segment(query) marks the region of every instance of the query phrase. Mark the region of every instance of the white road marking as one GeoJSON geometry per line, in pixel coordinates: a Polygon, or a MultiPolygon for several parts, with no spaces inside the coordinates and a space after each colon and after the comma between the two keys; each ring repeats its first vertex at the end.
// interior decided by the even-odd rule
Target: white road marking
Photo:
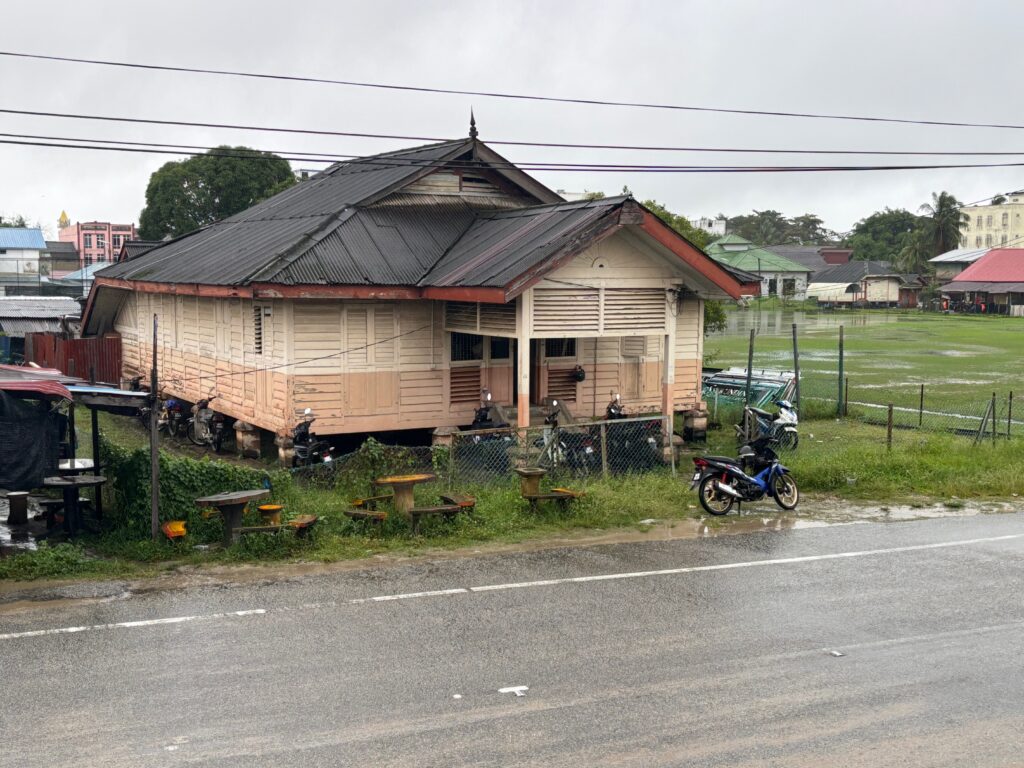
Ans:
{"type": "MultiPolygon", "coordinates": [[[[632,572],[627,572],[496,584],[374,596],[343,601],[340,605],[354,605],[423,598],[584,583],[684,574],[845,559],[948,548],[1021,539],[1024,533],[898,547],[804,556],[632,572]]],[[[296,608],[283,607],[272,609],[256,609],[219,613],[37,630],[0,634],[0,641],[43,636],[128,628],[133,628],[258,615],[296,610],[296,608]]],[[[337,602],[303,604],[300,609],[314,609],[339,606],[337,602]]]]}
{"type": "Polygon", "coordinates": [[[526,685],[521,685],[517,686],[506,687],[498,690],[499,693],[514,693],[516,697],[523,697],[529,689],[526,685]]]}
{"type": "Polygon", "coordinates": [[[62,634],[69,634],[125,628],[132,628],[212,620],[222,618],[261,615],[268,613],[265,609],[252,609],[247,610],[200,615],[195,615],[92,625],[36,630],[4,634],[0,634],[0,640],[4,640],[62,634]]]}

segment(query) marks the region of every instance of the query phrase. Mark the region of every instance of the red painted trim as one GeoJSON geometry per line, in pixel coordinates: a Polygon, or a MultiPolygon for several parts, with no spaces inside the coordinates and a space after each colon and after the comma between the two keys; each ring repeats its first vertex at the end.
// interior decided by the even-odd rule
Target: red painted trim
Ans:
{"type": "Polygon", "coordinates": [[[659,243],[667,248],[687,264],[735,299],[743,295],[760,295],[760,283],[741,283],[728,273],[711,258],[690,243],[649,211],[644,209],[639,227],[659,243]]]}
{"type": "Polygon", "coordinates": [[[419,288],[398,286],[324,285],[307,284],[301,285],[286,285],[270,283],[254,283],[252,287],[252,295],[256,298],[322,299],[326,298],[343,299],[411,300],[421,298],[421,292],[419,288]]]}
{"type": "Polygon", "coordinates": [[[473,287],[427,287],[422,289],[422,298],[428,299],[458,301],[466,301],[486,303],[507,303],[505,288],[473,287]]]}
{"type": "Polygon", "coordinates": [[[104,286],[145,293],[216,297],[225,298],[252,298],[252,288],[245,286],[229,286],[179,283],[161,283],[145,281],[137,281],[103,277],[97,277],[94,281],[94,286],[104,286]]]}

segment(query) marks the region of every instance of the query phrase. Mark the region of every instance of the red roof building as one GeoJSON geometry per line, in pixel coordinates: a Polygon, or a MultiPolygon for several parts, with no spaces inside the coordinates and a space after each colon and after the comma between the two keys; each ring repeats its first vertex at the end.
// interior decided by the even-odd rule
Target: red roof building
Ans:
{"type": "Polygon", "coordinates": [[[943,294],[972,307],[985,307],[985,311],[1024,317],[1024,248],[1000,248],[991,250],[958,275],[956,280],[941,287],[943,294]]]}

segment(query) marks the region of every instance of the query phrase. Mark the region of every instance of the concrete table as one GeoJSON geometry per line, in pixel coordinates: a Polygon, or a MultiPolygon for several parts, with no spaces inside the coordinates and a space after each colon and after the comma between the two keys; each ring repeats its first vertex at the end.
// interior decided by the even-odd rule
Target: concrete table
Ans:
{"type": "Polygon", "coordinates": [[[79,474],[74,476],[61,476],[44,478],[43,487],[60,489],[63,493],[64,529],[69,535],[76,535],[81,526],[81,515],[79,501],[79,490],[83,488],[98,488],[106,482],[106,478],[98,475],[79,474]]]}
{"type": "Polygon", "coordinates": [[[224,523],[224,532],[222,542],[225,548],[230,546],[233,541],[236,529],[240,528],[245,509],[249,502],[267,497],[271,492],[267,489],[247,490],[221,493],[196,499],[195,503],[200,509],[211,508],[217,509],[221,515],[224,523]]]}
{"type": "Polygon", "coordinates": [[[408,517],[411,509],[415,506],[413,489],[415,485],[435,480],[436,476],[431,473],[414,474],[390,476],[378,478],[374,481],[376,486],[392,487],[394,494],[394,504],[396,512],[408,517]]]}
{"type": "Polygon", "coordinates": [[[515,468],[515,472],[521,477],[521,495],[524,497],[536,496],[540,494],[540,481],[546,474],[548,470],[538,467],[526,467],[522,468],[515,468]]]}

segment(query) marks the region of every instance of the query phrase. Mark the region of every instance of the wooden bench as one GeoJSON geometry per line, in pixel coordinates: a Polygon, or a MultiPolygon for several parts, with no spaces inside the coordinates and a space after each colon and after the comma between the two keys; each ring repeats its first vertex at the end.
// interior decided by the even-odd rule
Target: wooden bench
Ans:
{"type": "Polygon", "coordinates": [[[379,503],[384,502],[392,502],[394,497],[393,494],[383,494],[379,495],[371,496],[351,500],[352,507],[356,509],[371,510],[376,510],[379,503]]]}
{"type": "Polygon", "coordinates": [[[557,501],[563,510],[567,509],[569,503],[584,496],[584,492],[563,488],[555,488],[550,491],[533,494],[523,494],[523,498],[527,500],[530,504],[531,511],[536,512],[541,501],[557,501]]]}
{"type": "Polygon", "coordinates": [[[356,522],[361,522],[365,524],[371,524],[381,526],[387,517],[387,512],[370,509],[360,508],[344,510],[343,514],[356,522]]]}
{"type": "Polygon", "coordinates": [[[450,492],[440,494],[440,498],[445,504],[457,506],[467,511],[474,509],[476,501],[475,497],[465,494],[450,492]]]}
{"type": "Polygon", "coordinates": [[[232,540],[237,541],[240,536],[253,533],[279,533],[284,530],[289,529],[295,530],[297,537],[304,538],[319,519],[317,515],[301,515],[282,524],[238,527],[233,530],[232,540]]]}
{"type": "Polygon", "coordinates": [[[457,514],[466,508],[456,504],[441,505],[425,507],[413,507],[409,512],[411,520],[411,528],[413,533],[417,533],[419,529],[419,525],[421,517],[435,515],[443,515],[446,520],[451,520],[457,514]]]}

